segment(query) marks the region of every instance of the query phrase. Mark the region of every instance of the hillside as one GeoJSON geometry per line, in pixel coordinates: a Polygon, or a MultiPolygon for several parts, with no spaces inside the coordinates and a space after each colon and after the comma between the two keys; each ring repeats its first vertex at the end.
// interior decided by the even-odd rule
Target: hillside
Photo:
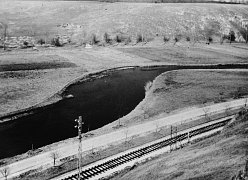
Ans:
{"type": "MultiPolygon", "coordinates": [[[[120,180],[134,179],[137,180],[160,180],[164,179],[169,180],[218,180],[236,179],[240,171],[243,172],[247,159],[247,154],[248,116],[246,112],[246,115],[242,115],[236,118],[236,119],[233,123],[229,125],[219,134],[198,142],[194,142],[193,144],[178,150],[171,153],[166,153],[154,159],[125,171],[115,177],[109,179],[120,180]]],[[[246,179],[247,177],[247,169],[246,171],[246,179]]]]}
{"type": "Polygon", "coordinates": [[[247,0],[115,0],[117,1],[113,0],[112,1],[110,0],[106,0],[107,2],[111,1],[109,2],[142,2],[159,3],[222,3],[239,4],[247,4],[248,2],[247,0]]]}
{"type": "MultiPolygon", "coordinates": [[[[109,2],[134,2],[147,3],[145,2],[154,3],[219,3],[236,4],[247,4],[248,2],[248,0],[77,0],[80,1],[92,1],[109,2]]],[[[51,0],[54,1],[77,1],[75,0],[51,0]]],[[[29,0],[32,1],[40,1],[38,0],[29,0]]]]}
{"type": "Polygon", "coordinates": [[[89,42],[94,34],[96,35],[96,41],[102,41],[104,33],[108,33],[113,40],[118,34],[123,41],[131,38],[133,44],[136,40],[137,36],[142,35],[145,41],[151,41],[156,36],[163,38],[163,36],[173,39],[175,37],[186,40],[187,36],[190,41],[206,40],[210,37],[218,43],[221,35],[228,35],[231,30],[235,33],[236,41],[244,41],[246,34],[245,29],[241,27],[243,21],[248,18],[248,6],[245,5],[200,3],[167,3],[163,4],[147,3],[115,3],[71,1],[0,1],[0,22],[8,23],[8,36],[15,37],[26,36],[33,37],[37,40],[42,38],[48,42],[56,35],[60,35],[63,39],[78,43],[89,42]]]}

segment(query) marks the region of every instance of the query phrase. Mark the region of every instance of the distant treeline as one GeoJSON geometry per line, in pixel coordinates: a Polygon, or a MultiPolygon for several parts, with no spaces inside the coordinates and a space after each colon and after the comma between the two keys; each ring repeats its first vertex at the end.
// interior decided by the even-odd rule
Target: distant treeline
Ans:
{"type": "Polygon", "coordinates": [[[236,4],[248,4],[248,0],[101,0],[99,1],[104,1],[121,2],[143,2],[160,3],[219,3],[236,4]]]}
{"type": "MultiPolygon", "coordinates": [[[[143,3],[141,2],[148,3],[216,3],[233,4],[248,4],[248,0],[63,0],[66,1],[93,1],[110,2],[136,2],[143,3]]],[[[55,0],[49,0],[52,1],[57,1],[55,0]]]]}

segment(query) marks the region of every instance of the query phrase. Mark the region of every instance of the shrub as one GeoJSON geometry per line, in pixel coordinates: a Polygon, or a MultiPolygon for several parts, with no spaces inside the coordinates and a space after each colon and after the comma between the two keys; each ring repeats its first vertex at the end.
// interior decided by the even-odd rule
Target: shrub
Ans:
{"type": "Polygon", "coordinates": [[[179,43],[179,38],[178,37],[174,37],[173,41],[174,39],[174,46],[178,41],[179,43]]]}
{"type": "Polygon", "coordinates": [[[29,43],[26,41],[25,42],[24,40],[23,45],[28,46],[29,43]]]}
{"type": "Polygon", "coordinates": [[[130,36],[129,35],[125,41],[125,44],[128,44],[132,41],[130,36]]]}
{"type": "Polygon", "coordinates": [[[144,89],[145,87],[145,92],[147,93],[150,89],[152,87],[152,83],[153,82],[149,81],[145,84],[144,89]]]}
{"type": "Polygon", "coordinates": [[[143,42],[144,39],[142,35],[140,34],[138,34],[136,38],[136,42],[139,43],[139,42],[143,42]]]}
{"type": "Polygon", "coordinates": [[[164,43],[165,43],[169,42],[170,38],[165,36],[163,38],[164,43]]]}
{"type": "Polygon", "coordinates": [[[190,42],[188,41],[190,41],[190,37],[188,35],[186,38],[186,41],[190,42]]]}
{"type": "Polygon", "coordinates": [[[110,43],[111,41],[110,37],[108,33],[104,33],[103,38],[104,42],[106,43],[110,43]]]}
{"type": "Polygon", "coordinates": [[[123,39],[121,36],[122,35],[116,35],[115,40],[117,43],[121,43],[123,39]]]}
{"type": "Polygon", "coordinates": [[[235,32],[234,31],[230,31],[229,33],[229,37],[230,43],[233,41],[235,41],[235,32]]]}
{"type": "Polygon", "coordinates": [[[42,39],[40,39],[36,42],[41,45],[45,44],[45,40],[41,38],[42,39]]]}
{"type": "Polygon", "coordinates": [[[58,47],[61,47],[62,45],[59,39],[61,38],[58,37],[56,37],[51,40],[51,44],[58,47]]]}
{"type": "Polygon", "coordinates": [[[212,43],[213,42],[213,38],[212,37],[208,37],[208,43],[212,43]]]}
{"type": "Polygon", "coordinates": [[[174,39],[174,45],[181,40],[182,36],[181,34],[177,34],[174,38],[173,41],[174,39]]]}
{"type": "Polygon", "coordinates": [[[95,34],[92,34],[91,41],[92,44],[96,44],[99,43],[99,39],[98,41],[97,38],[95,34]]]}

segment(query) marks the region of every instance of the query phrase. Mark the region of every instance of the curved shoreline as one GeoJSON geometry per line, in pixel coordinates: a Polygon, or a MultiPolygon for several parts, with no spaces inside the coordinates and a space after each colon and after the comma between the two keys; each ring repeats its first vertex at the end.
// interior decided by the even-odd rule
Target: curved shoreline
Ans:
{"type": "MultiPolygon", "coordinates": [[[[141,68],[141,70],[152,70],[165,67],[174,67],[176,71],[177,70],[184,69],[240,69],[238,68],[244,69],[248,69],[248,63],[237,63],[233,64],[192,64],[188,65],[184,64],[155,64],[127,66],[123,66],[105,69],[102,69],[86,73],[74,79],[73,79],[66,84],[65,83],[64,87],[49,97],[45,98],[42,102],[37,103],[34,105],[27,108],[26,108],[0,115],[0,124],[18,119],[20,117],[28,115],[32,113],[31,111],[39,109],[58,102],[63,99],[62,95],[68,87],[75,84],[79,82],[87,82],[88,79],[92,80],[97,79],[103,77],[103,75],[107,75],[108,72],[112,72],[135,68],[141,68]]],[[[172,71],[171,69],[169,72],[172,71]]]]}
{"type": "MultiPolygon", "coordinates": [[[[45,152],[50,151],[50,150],[56,148],[54,147],[59,147],[64,143],[66,143],[75,141],[75,137],[71,137],[73,138],[68,138],[64,140],[52,143],[53,144],[48,144],[39,148],[36,148],[41,150],[41,152],[45,152]]],[[[30,157],[27,152],[3,159],[1,159],[3,163],[10,162],[18,161],[20,160],[27,157],[30,157]]],[[[95,135],[93,136],[97,136],[101,134],[106,134],[104,133],[108,132],[106,131],[110,126],[112,130],[112,128],[111,126],[118,121],[118,119],[106,125],[102,127],[101,126],[101,130],[97,129],[91,131],[89,131],[95,135]]],[[[127,116],[133,111],[143,102],[146,97],[145,95],[144,99],[139,102],[139,103],[133,110],[123,117],[127,116]]],[[[152,68],[156,66],[142,66],[144,69],[142,70],[148,70],[152,67],[152,68]]],[[[232,69],[242,70],[243,69],[248,70],[247,66],[248,64],[245,66],[243,66],[247,68],[239,68],[235,67],[232,69]]],[[[177,69],[175,70],[171,70],[167,72],[163,72],[165,73],[169,73],[174,71],[183,70],[181,69],[177,69]]],[[[202,66],[197,65],[199,71],[203,70],[202,69],[202,66]]],[[[118,68],[118,70],[123,70],[128,68],[123,67],[122,68],[118,68]]],[[[210,67],[208,66],[207,65],[208,69],[206,67],[205,70],[212,70],[208,68],[210,67]]],[[[175,66],[178,67],[185,68],[185,66],[175,66]]],[[[157,66],[157,68],[162,67],[167,67],[165,66],[157,66]]],[[[129,67],[129,68],[133,68],[138,67],[140,66],[137,66],[133,67],[129,67]]],[[[164,73],[162,73],[156,77],[153,81],[159,76],[164,73]]],[[[224,69],[233,70],[229,68],[228,68],[224,68],[224,69]]],[[[219,67],[217,66],[212,66],[211,64],[211,67],[219,67]]],[[[106,72],[106,70],[101,70],[104,72],[106,72]]],[[[63,89],[59,90],[63,92],[63,90],[65,87],[63,89]]],[[[220,70],[218,69],[211,69],[214,70],[220,70]]],[[[85,80],[86,80],[86,83],[88,79],[82,79],[85,80]]],[[[67,88],[70,85],[69,82],[67,88]]],[[[180,109],[184,111],[186,109],[180,109]]],[[[99,77],[98,75],[97,77],[93,77],[95,78],[99,77]]],[[[102,75],[101,72],[100,75],[102,75]]],[[[77,79],[80,77],[76,78],[77,79]]],[[[190,67],[192,67],[191,65],[190,67]]],[[[115,67],[114,69],[116,69],[115,67]]],[[[88,72],[87,74],[89,74],[88,72]]],[[[87,77],[89,77],[88,75],[87,77]]],[[[76,82],[78,82],[77,80],[76,82]]]]}
{"type": "Polygon", "coordinates": [[[91,79],[91,76],[98,75],[100,75],[93,78],[95,79],[100,78],[102,77],[102,73],[112,72],[116,70],[121,70],[135,68],[140,67],[138,66],[123,66],[121,67],[111,68],[107,69],[94,71],[86,73],[72,80],[65,84],[63,88],[57,91],[52,95],[46,98],[40,102],[33,105],[29,107],[14,111],[4,114],[0,115],[0,124],[6,122],[17,119],[17,118],[31,114],[31,112],[32,110],[48,106],[49,105],[56,103],[63,99],[62,95],[63,93],[68,87],[81,81],[86,81],[89,79],[91,79]],[[58,99],[54,101],[51,99],[56,98],[56,95],[58,99]]]}

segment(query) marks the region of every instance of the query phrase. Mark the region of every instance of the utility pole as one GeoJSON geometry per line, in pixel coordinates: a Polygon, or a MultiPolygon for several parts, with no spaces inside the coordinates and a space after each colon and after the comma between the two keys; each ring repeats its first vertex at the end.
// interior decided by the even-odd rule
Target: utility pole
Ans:
{"type": "Polygon", "coordinates": [[[177,149],[177,125],[175,128],[175,134],[176,140],[175,145],[175,149],[177,149]]]}
{"type": "Polygon", "coordinates": [[[77,122],[77,125],[74,127],[78,129],[78,137],[79,141],[78,154],[78,180],[80,180],[81,170],[81,165],[82,155],[81,157],[82,151],[82,134],[81,136],[82,130],[82,126],[84,123],[82,120],[82,116],[79,116],[79,118],[74,120],[76,121],[74,122],[77,122]]]}
{"type": "MultiPolygon", "coordinates": [[[[171,127],[171,132],[170,130],[171,140],[172,138],[172,132],[173,134],[172,128],[172,124],[171,127]]],[[[171,152],[173,147],[172,146],[172,142],[170,145],[170,152],[171,152]]]]}
{"type": "Polygon", "coordinates": [[[248,24],[246,24],[246,44],[248,41],[248,24]]]}
{"type": "Polygon", "coordinates": [[[190,143],[190,133],[189,131],[187,135],[188,143],[190,143]]]}
{"type": "MultiPolygon", "coordinates": [[[[175,126],[175,127],[171,125],[171,129],[170,133],[171,135],[171,140],[172,138],[177,136],[177,126],[175,126]],[[174,128],[174,129],[173,130],[173,128],[174,128]],[[174,135],[173,136],[173,134],[174,134],[174,135]]],[[[173,143],[171,143],[170,146],[170,151],[174,150],[173,149],[173,143]]],[[[176,140],[175,145],[175,150],[177,147],[177,139],[174,140],[176,140]]]]}

